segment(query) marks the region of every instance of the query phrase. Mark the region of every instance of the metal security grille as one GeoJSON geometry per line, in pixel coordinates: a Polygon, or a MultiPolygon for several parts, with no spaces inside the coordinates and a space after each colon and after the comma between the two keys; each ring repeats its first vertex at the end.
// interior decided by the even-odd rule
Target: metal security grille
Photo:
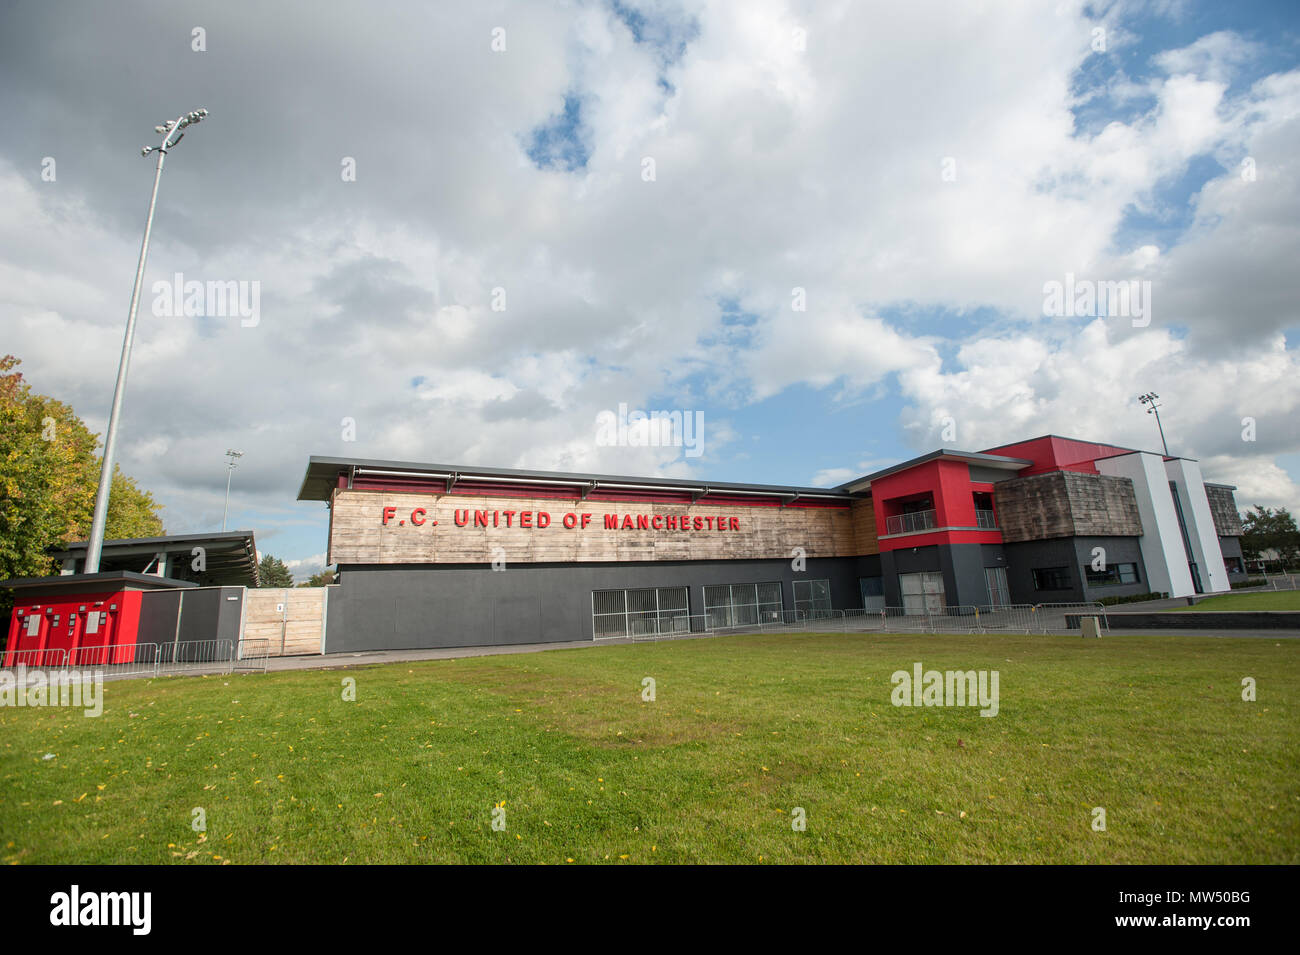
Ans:
{"type": "Polygon", "coordinates": [[[920,572],[922,573],[902,574],[898,575],[903,606],[907,614],[920,614],[940,612],[946,606],[945,590],[942,574],[937,572],[920,572]]]}
{"type": "Polygon", "coordinates": [[[1010,604],[1009,591],[1005,567],[991,567],[985,569],[986,585],[989,597],[989,607],[1002,607],[1010,604]]]}
{"type": "Polygon", "coordinates": [[[593,591],[593,635],[596,639],[628,636],[632,637],[689,631],[689,610],[688,591],[686,587],[671,587],[624,590],[593,591]]]}
{"type": "Polygon", "coordinates": [[[829,579],[819,579],[815,580],[794,581],[794,606],[796,611],[805,611],[828,610],[832,609],[829,579]]]}
{"type": "Polygon", "coordinates": [[[760,584],[714,585],[704,587],[705,609],[709,628],[755,625],[760,622],[780,618],[783,606],[780,582],[758,583],[760,584]]]}

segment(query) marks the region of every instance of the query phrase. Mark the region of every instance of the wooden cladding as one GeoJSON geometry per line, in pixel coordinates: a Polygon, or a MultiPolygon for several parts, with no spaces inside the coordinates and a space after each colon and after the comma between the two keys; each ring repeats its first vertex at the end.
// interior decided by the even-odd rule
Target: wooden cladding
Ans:
{"type": "Polygon", "coordinates": [[[328,562],[340,564],[571,562],[793,558],[800,547],[806,557],[840,557],[877,552],[870,500],[856,501],[849,507],[746,506],[725,504],[574,500],[336,489],[332,499],[328,562]]]}
{"type": "Polygon", "coordinates": [[[1240,536],[1244,532],[1232,489],[1224,486],[1206,484],[1205,490],[1217,536],[1240,536]]]}
{"type": "Polygon", "coordinates": [[[328,593],[325,587],[276,589],[248,589],[245,593],[243,640],[248,641],[267,641],[270,656],[322,653],[328,593]]]}
{"type": "Polygon", "coordinates": [[[872,499],[855,500],[851,506],[851,514],[853,525],[855,544],[854,555],[870,555],[879,553],[878,535],[872,499]]]}
{"type": "Polygon", "coordinates": [[[1127,478],[1066,471],[1059,471],[1003,481],[995,485],[994,498],[1003,540],[1007,543],[1075,536],[1141,536],[1143,532],[1132,481],[1127,478]]]}

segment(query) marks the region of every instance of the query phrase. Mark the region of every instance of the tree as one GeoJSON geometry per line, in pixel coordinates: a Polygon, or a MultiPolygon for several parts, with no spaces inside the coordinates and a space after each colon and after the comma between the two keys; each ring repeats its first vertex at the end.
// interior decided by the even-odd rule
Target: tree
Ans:
{"type": "Polygon", "coordinates": [[[328,586],[334,583],[335,573],[336,572],[326,567],[322,572],[311,575],[307,582],[296,585],[299,587],[321,587],[328,586]]]}
{"type": "Polygon", "coordinates": [[[1292,515],[1284,508],[1273,509],[1256,505],[1254,511],[1242,515],[1243,532],[1240,541],[1243,554],[1251,558],[1280,559],[1288,564],[1300,559],[1300,532],[1292,515]]]}
{"type": "Polygon", "coordinates": [[[282,561],[270,554],[264,554],[259,561],[259,586],[265,588],[288,588],[294,586],[293,575],[282,561]]]}
{"type": "MultiPolygon", "coordinates": [[[[50,574],[54,568],[47,551],[88,537],[101,465],[98,435],[88,430],[69,405],[34,392],[16,369],[21,362],[11,354],[0,358],[0,579],[50,574]]],[[[106,525],[106,539],[163,535],[158,502],[115,466],[106,525]]]]}

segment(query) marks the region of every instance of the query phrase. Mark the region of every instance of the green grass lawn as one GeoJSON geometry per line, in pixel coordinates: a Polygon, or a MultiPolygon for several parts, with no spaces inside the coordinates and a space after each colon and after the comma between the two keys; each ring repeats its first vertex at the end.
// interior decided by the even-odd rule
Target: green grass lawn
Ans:
{"type": "Polygon", "coordinates": [[[1300,610],[1300,591],[1264,591],[1252,593],[1231,593],[1205,598],[1193,606],[1170,608],[1175,612],[1197,611],[1202,610],[1225,611],[1247,610],[1270,611],[1300,610]]]}
{"type": "Polygon", "coordinates": [[[1300,643],[1285,640],[1176,637],[1108,637],[771,634],[319,671],[108,683],[102,718],[64,709],[0,708],[0,858],[9,863],[770,862],[1300,863],[1300,643]],[[927,669],[998,670],[1001,712],[988,719],[972,708],[908,708],[891,706],[891,673],[920,661],[927,669]],[[1258,680],[1258,702],[1242,702],[1241,680],[1258,680]],[[1106,832],[1092,831],[1093,806],[1106,808],[1106,832]],[[356,678],[356,702],[341,699],[343,678],[356,678]],[[656,701],[642,702],[642,678],[656,680],[656,701]],[[195,807],[206,811],[207,833],[190,828],[195,807]],[[492,830],[492,808],[504,804],[506,829],[492,830]],[[806,811],[806,831],[791,827],[795,807],[806,811]]]}

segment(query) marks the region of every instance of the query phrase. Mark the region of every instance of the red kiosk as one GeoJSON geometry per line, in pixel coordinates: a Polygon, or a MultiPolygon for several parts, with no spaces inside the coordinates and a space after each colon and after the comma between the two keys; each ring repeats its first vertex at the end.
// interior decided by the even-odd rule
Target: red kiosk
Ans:
{"type": "Polygon", "coordinates": [[[47,666],[61,663],[66,650],[68,665],[78,665],[79,651],[94,647],[93,662],[102,664],[131,663],[136,653],[143,592],[195,587],[195,583],[128,571],[115,571],[98,573],[11,579],[0,584],[14,593],[14,607],[9,626],[4,665],[47,666]]]}

